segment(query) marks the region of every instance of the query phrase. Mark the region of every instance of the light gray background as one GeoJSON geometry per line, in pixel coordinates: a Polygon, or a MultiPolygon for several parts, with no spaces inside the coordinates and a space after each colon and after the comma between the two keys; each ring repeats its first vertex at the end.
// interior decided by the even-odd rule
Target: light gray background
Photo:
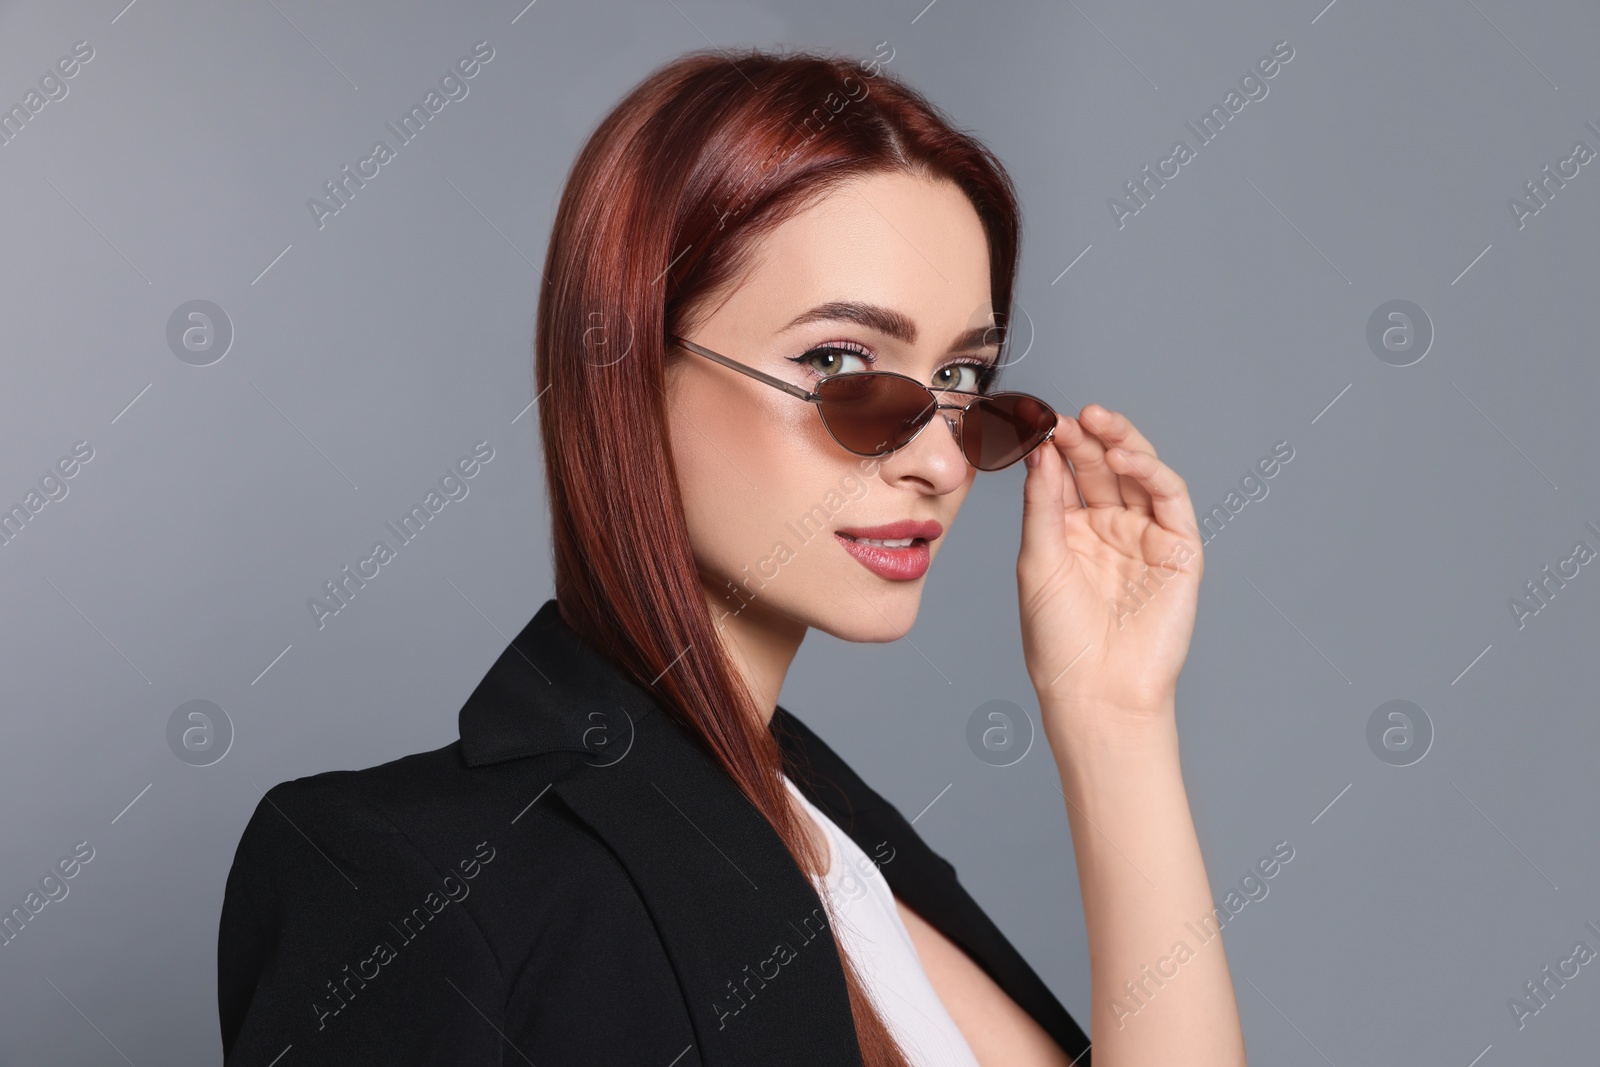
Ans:
{"type": "MultiPolygon", "coordinates": [[[[1520,230],[1506,202],[1600,123],[1600,14],[1591,4],[1463,0],[1192,4],[721,2],[371,4],[352,11],[299,1],[111,0],[0,9],[0,104],[12,105],[79,39],[96,55],[0,154],[0,501],[9,507],[81,439],[95,456],[0,554],[6,620],[0,790],[0,905],[9,910],[80,839],[96,856],[0,955],[0,1064],[216,1063],[214,940],[225,872],[258,792],[287,777],[373,764],[452,741],[464,697],[552,589],[529,352],[540,263],[560,185],[583,136],[658,61],[709,42],[874,51],[992,146],[1020,182],[1027,220],[1018,297],[1034,342],[1008,380],[1073,410],[1095,400],[1130,413],[1209,511],[1280,440],[1295,456],[1209,544],[1198,626],[1179,694],[1186,780],[1217,899],[1281,839],[1296,855],[1224,934],[1253,1063],[1549,1064],[1594,1059],[1600,978],[1591,964],[1519,1033],[1506,1002],[1600,923],[1595,705],[1600,566],[1588,565],[1520,630],[1506,602],[1600,523],[1594,324],[1600,163],[1589,164],[1520,230]],[[320,632],[305,604],[482,439],[496,454],[471,486],[320,632]],[[305,204],[481,39],[496,53],[456,100],[320,232],[305,204]],[[1119,229],[1107,204],[1282,39],[1295,57],[1146,207],[1119,229]],[[227,357],[205,368],[182,363],[165,343],[168,316],[193,298],[220,304],[237,332],[227,357]],[[1392,298],[1420,304],[1437,334],[1420,363],[1391,367],[1367,346],[1367,318],[1392,298]],[[1367,719],[1393,698],[1420,704],[1437,734],[1420,763],[1391,767],[1368,749],[1367,719]],[[187,766],[165,739],[173,709],[199,698],[222,706],[237,734],[221,762],[187,766]]],[[[1038,715],[1020,655],[1014,581],[1022,467],[980,479],[931,576],[918,626],[896,645],[853,646],[813,634],[782,698],[908,814],[1079,1019],[1088,1022],[1089,972],[1067,822],[1043,741],[1012,768],[989,767],[967,749],[967,718],[986,700],[1012,700],[1038,715]]]]}

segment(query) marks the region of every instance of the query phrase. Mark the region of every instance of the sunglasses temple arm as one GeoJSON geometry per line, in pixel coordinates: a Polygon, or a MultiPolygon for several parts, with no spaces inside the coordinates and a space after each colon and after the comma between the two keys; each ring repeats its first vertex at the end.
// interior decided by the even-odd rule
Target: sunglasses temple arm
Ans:
{"type": "Polygon", "coordinates": [[[756,369],[737,362],[727,357],[682,338],[675,338],[674,343],[681,347],[699,354],[781,390],[799,399],[814,403],[816,398],[814,394],[800,387],[756,369]]]}

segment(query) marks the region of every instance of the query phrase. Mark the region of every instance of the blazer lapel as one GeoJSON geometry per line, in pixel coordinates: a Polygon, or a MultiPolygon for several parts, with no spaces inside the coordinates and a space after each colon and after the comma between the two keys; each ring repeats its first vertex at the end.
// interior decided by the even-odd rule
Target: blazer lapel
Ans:
{"type": "Polygon", "coordinates": [[[843,973],[820,899],[768,823],[694,741],[652,698],[567,626],[551,598],[507,649],[463,707],[460,718],[462,753],[471,766],[558,750],[588,754],[587,763],[555,783],[551,790],[583,820],[626,869],[657,928],[691,1016],[701,1063],[708,1065],[811,1063],[859,1065],[860,1059],[843,973]]]}
{"type": "Polygon", "coordinates": [[[808,799],[844,829],[868,856],[880,857],[880,868],[893,893],[966,952],[1020,1006],[1038,1021],[1079,1067],[1089,1067],[1089,1038],[1041,979],[956,878],[955,869],[925,843],[899,811],[867,785],[820,737],[780,705],[775,712],[772,729],[784,752],[789,774],[808,799]]]}
{"type": "MultiPolygon", "coordinates": [[[[472,767],[556,751],[581,754],[586,762],[550,787],[614,854],[628,873],[656,926],[690,1012],[701,1063],[711,1067],[746,1063],[859,1065],[861,1061],[841,966],[820,899],[770,826],[687,732],[644,690],[569,628],[550,598],[489,670],[460,712],[461,751],[472,767]]],[[[894,893],[969,955],[1083,1067],[1089,1067],[1089,1038],[956,878],[954,868],[929,848],[899,811],[871,788],[803,722],[780,706],[772,721],[790,776],[813,803],[845,830],[869,856],[889,855],[881,868],[894,893]]]]}

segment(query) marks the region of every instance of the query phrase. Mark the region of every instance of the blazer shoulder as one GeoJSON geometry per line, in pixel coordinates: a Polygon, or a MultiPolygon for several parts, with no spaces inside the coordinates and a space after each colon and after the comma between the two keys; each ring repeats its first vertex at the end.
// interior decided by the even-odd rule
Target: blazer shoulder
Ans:
{"type": "Polygon", "coordinates": [[[425,865],[422,855],[383,800],[400,778],[413,784],[436,801],[444,797],[442,790],[427,787],[428,780],[440,776],[404,772],[424,770],[446,750],[406,757],[364,770],[330,770],[276,783],[261,796],[240,837],[234,856],[234,867],[243,867],[271,882],[291,876],[302,877],[305,869],[317,866],[339,878],[346,874],[332,856],[336,851],[360,868],[378,870],[387,867],[425,865]]]}
{"type": "MultiPolygon", "coordinates": [[[[397,1050],[391,1062],[419,1062],[418,1049],[446,1039],[431,1005],[454,1003],[466,1012],[459,1024],[467,1030],[483,1021],[461,998],[467,997],[509,1032],[508,1009],[519,1023],[555,1032],[550,1019],[574,1005],[549,991],[558,959],[604,958],[579,985],[590,993],[627,979],[620,952],[599,956],[608,941],[660,955],[647,913],[617,859],[543,788],[569,771],[558,753],[472,769],[453,744],[364,769],[327,771],[278,783],[262,795],[241,836],[227,880],[218,933],[218,1005],[225,1055],[273,1058],[297,1032],[321,1055],[363,1046],[397,1050]]],[[[481,1062],[464,1054],[452,1062],[481,1062]]]]}
{"type": "MultiPolygon", "coordinates": [[[[217,1004],[226,1062],[275,1055],[288,1043],[309,1040],[332,1056],[363,1040],[389,1046],[416,1035],[404,1005],[415,1002],[423,958],[433,967],[448,967],[462,985],[480,994],[504,988],[499,962],[464,900],[471,880],[465,873],[444,871],[360,786],[360,772],[326,772],[277,784],[263,794],[241,835],[226,881],[217,939],[217,1004]],[[386,966],[398,957],[407,961],[403,967],[386,966]]],[[[479,869],[495,857],[491,848],[467,855],[479,869]]]]}
{"type": "Polygon", "coordinates": [[[232,866],[239,877],[248,877],[250,897],[265,910],[288,897],[300,898],[305,881],[360,884],[363,873],[371,881],[404,878],[461,879],[514,835],[521,851],[545,865],[577,862],[585,837],[574,833],[574,820],[539,799],[543,786],[563,779],[582,759],[561,752],[478,768],[467,766],[456,742],[434,750],[412,754],[363,769],[325,771],[277,783],[262,795],[239,838],[232,866]]]}

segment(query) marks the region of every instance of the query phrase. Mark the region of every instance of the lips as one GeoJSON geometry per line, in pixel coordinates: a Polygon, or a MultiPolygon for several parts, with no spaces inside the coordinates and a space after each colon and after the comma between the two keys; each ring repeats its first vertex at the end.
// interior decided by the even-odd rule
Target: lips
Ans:
{"type": "Polygon", "coordinates": [[[943,533],[942,525],[932,520],[902,520],[897,522],[878,526],[835,531],[835,536],[843,548],[866,568],[886,580],[907,581],[922,577],[928,569],[931,558],[929,543],[943,533]]]}
{"type": "Polygon", "coordinates": [[[872,527],[841,529],[836,532],[849,538],[857,540],[889,540],[915,538],[930,541],[940,537],[944,529],[939,522],[932,520],[901,520],[893,523],[872,527]]]}

